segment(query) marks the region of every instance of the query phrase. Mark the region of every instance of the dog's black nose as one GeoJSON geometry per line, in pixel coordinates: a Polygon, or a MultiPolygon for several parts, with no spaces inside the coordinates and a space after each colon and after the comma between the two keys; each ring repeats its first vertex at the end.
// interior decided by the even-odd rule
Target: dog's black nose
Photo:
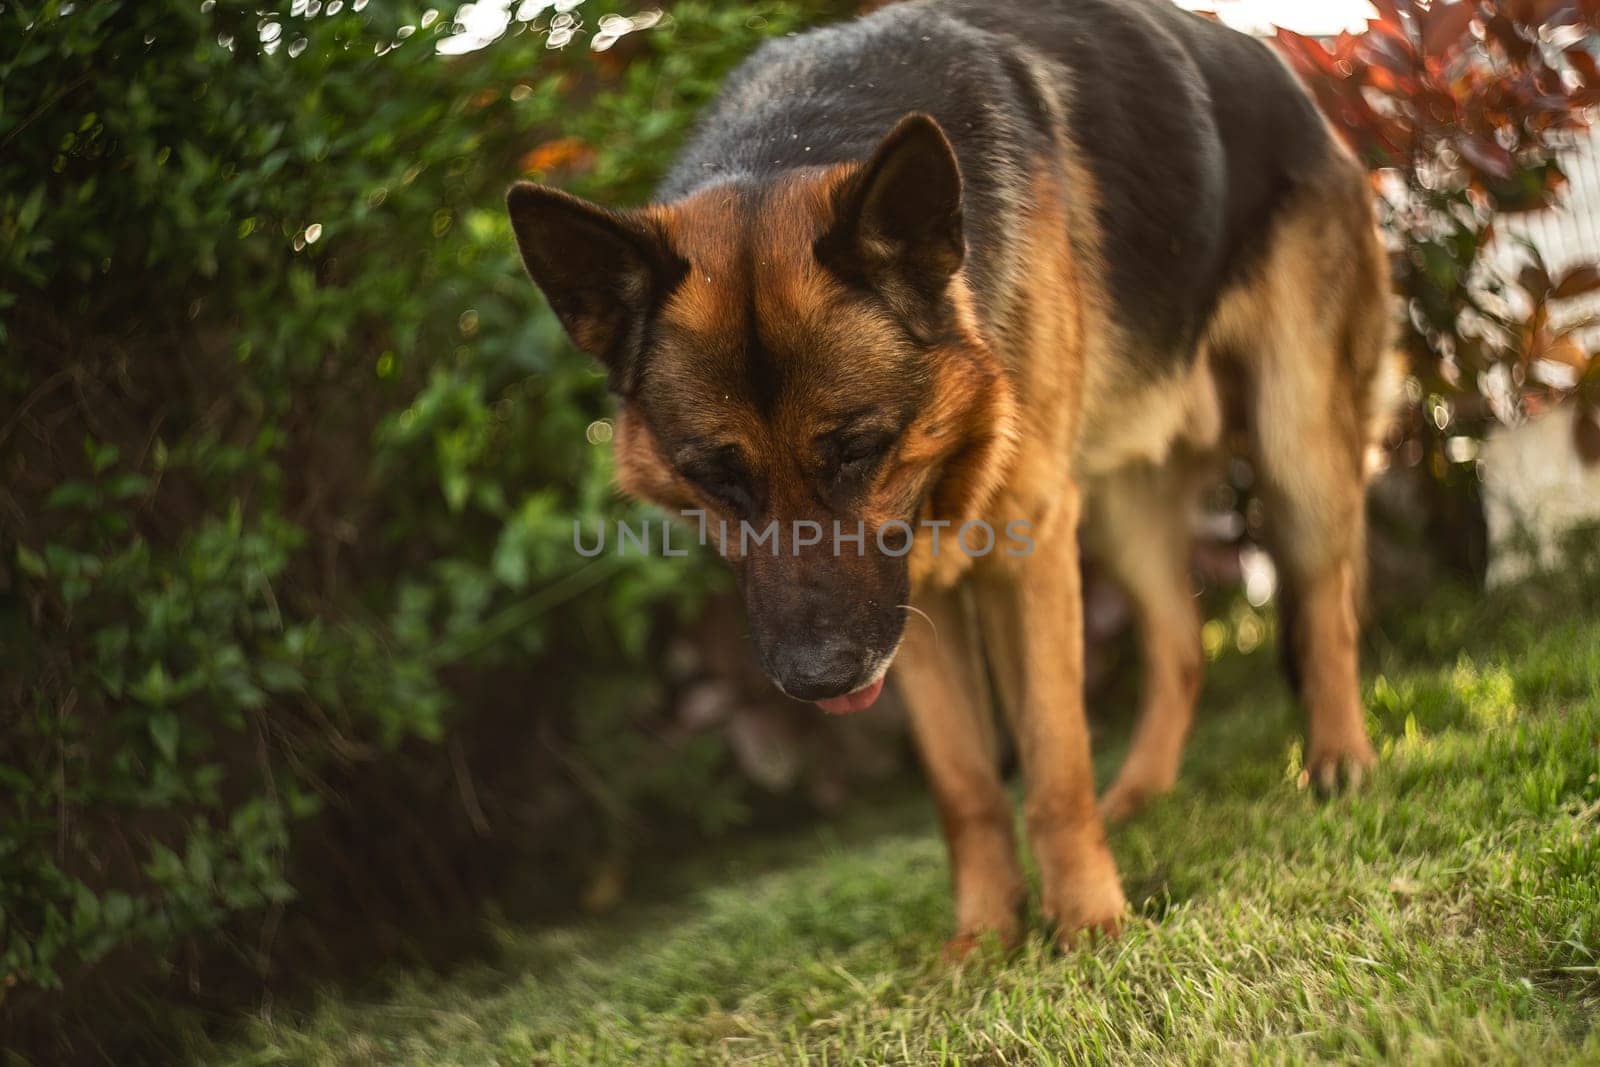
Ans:
{"type": "Polygon", "coordinates": [[[776,650],[769,666],[769,673],[782,690],[792,698],[810,701],[823,700],[847,694],[860,687],[863,681],[862,668],[867,658],[860,650],[845,644],[832,642],[814,647],[787,647],[776,650]]]}

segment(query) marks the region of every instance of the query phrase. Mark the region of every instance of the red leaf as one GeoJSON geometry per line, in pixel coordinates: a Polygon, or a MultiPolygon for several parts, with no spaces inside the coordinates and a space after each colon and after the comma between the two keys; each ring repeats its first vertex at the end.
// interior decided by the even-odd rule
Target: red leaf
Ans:
{"type": "Polygon", "coordinates": [[[1316,40],[1281,27],[1276,27],[1276,38],[1281,47],[1293,58],[1299,60],[1303,67],[1310,70],[1316,70],[1328,75],[1336,74],[1333,56],[1316,40]]]}
{"type": "Polygon", "coordinates": [[[1578,453],[1585,463],[1592,466],[1600,463],[1600,412],[1592,407],[1579,409],[1575,423],[1575,443],[1578,453]]]}
{"type": "Polygon", "coordinates": [[[1495,14],[1487,24],[1487,34],[1498,42],[1513,62],[1524,62],[1532,53],[1532,46],[1528,40],[1521,35],[1516,25],[1505,14],[1495,14]]]}
{"type": "Polygon", "coordinates": [[[1509,152],[1499,144],[1481,136],[1463,137],[1454,143],[1455,150],[1475,169],[1483,174],[1502,181],[1508,181],[1515,173],[1515,161],[1509,152]]]}
{"type": "Polygon", "coordinates": [[[1413,75],[1417,66],[1417,56],[1409,41],[1386,33],[1369,33],[1362,38],[1362,57],[1371,64],[1381,66],[1400,75],[1413,75]]]}
{"type": "Polygon", "coordinates": [[[1407,95],[1415,91],[1416,85],[1415,80],[1394,73],[1383,65],[1373,65],[1368,69],[1367,76],[1369,84],[1375,89],[1387,95],[1407,95]]]}
{"type": "Polygon", "coordinates": [[[1366,36],[1371,37],[1384,37],[1402,42],[1409,48],[1410,41],[1399,24],[1383,18],[1366,20],[1366,36]]]}
{"type": "Polygon", "coordinates": [[[1449,6],[1434,5],[1426,11],[1423,35],[1423,51],[1430,56],[1446,56],[1461,43],[1477,13],[1476,5],[1468,0],[1458,0],[1449,6]]]}
{"type": "Polygon", "coordinates": [[[1524,266],[1519,274],[1518,280],[1519,284],[1527,294],[1537,300],[1543,298],[1549,291],[1551,287],[1551,280],[1545,270],[1536,263],[1531,263],[1524,266]]]}
{"type": "Polygon", "coordinates": [[[1345,29],[1334,39],[1333,50],[1334,59],[1348,61],[1353,59],[1356,47],[1362,38],[1345,29]]]}
{"type": "Polygon", "coordinates": [[[1511,6],[1514,17],[1531,25],[1541,25],[1553,19],[1572,6],[1572,0],[1513,0],[1511,6]]]}
{"type": "Polygon", "coordinates": [[[1593,264],[1585,264],[1568,271],[1555,286],[1551,296],[1555,299],[1562,300],[1600,291],[1600,267],[1593,264]]]}
{"type": "Polygon", "coordinates": [[[1441,124],[1445,124],[1447,128],[1444,132],[1446,136],[1457,133],[1460,129],[1455,98],[1436,88],[1426,88],[1412,98],[1419,118],[1425,121],[1430,119],[1441,124]]]}
{"type": "Polygon", "coordinates": [[[1404,25],[1400,10],[1401,6],[1412,8],[1409,0],[1382,0],[1373,0],[1373,5],[1378,11],[1384,20],[1403,30],[1404,25]]]}
{"type": "Polygon", "coordinates": [[[1600,86],[1600,66],[1593,55],[1588,52],[1586,48],[1578,46],[1570,49],[1565,53],[1568,60],[1578,72],[1585,87],[1591,89],[1600,86]]]}
{"type": "Polygon", "coordinates": [[[1556,335],[1551,338],[1541,355],[1544,361],[1562,364],[1572,368],[1580,377],[1588,365],[1589,355],[1579,343],[1569,335],[1556,335]]]}

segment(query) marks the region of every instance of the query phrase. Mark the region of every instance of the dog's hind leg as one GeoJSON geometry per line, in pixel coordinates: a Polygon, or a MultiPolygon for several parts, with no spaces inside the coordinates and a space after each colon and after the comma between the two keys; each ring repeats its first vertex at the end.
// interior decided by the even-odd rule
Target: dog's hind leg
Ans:
{"type": "Polygon", "coordinates": [[[1140,711],[1130,750],[1116,778],[1101,799],[1101,811],[1109,821],[1124,820],[1175,784],[1201,681],[1203,662],[1199,615],[1190,581],[1191,519],[1201,484],[1197,463],[1181,453],[1159,466],[1147,463],[1132,464],[1096,480],[1091,490],[1084,535],[1091,554],[1130,597],[1135,611],[1143,674],[1140,711]]]}
{"type": "MultiPolygon", "coordinates": [[[[1358,605],[1363,544],[1361,482],[1346,462],[1326,455],[1310,469],[1285,470],[1282,455],[1259,457],[1266,474],[1263,487],[1273,532],[1274,555],[1286,593],[1279,601],[1282,635],[1308,721],[1302,784],[1312,784],[1324,793],[1359,786],[1377,758],[1366,732],[1358,680],[1358,605]]],[[[1316,447],[1308,440],[1301,448],[1316,447]]]]}
{"type": "Polygon", "coordinates": [[[1269,261],[1254,285],[1237,291],[1224,305],[1224,321],[1251,380],[1251,442],[1275,560],[1287,592],[1279,609],[1293,611],[1284,628],[1307,717],[1304,782],[1325,792],[1360,784],[1375,761],[1358,692],[1358,612],[1364,567],[1364,501],[1368,447],[1386,420],[1389,297],[1384,252],[1372,225],[1369,187],[1353,162],[1344,178],[1335,169],[1280,222],[1269,261]]]}
{"type": "Polygon", "coordinates": [[[933,791],[950,858],[956,913],[956,935],[946,948],[951,956],[965,955],[984,935],[997,935],[1003,943],[1014,943],[1020,932],[1018,912],[1025,890],[1016,852],[1012,808],[1000,776],[997,726],[984,682],[973,626],[956,590],[916,596],[916,608],[926,616],[909,618],[906,634],[892,670],[894,683],[909,711],[917,746],[933,791]]]}
{"type": "Polygon", "coordinates": [[[1285,591],[1279,602],[1283,635],[1307,716],[1304,781],[1325,792],[1359,784],[1376,760],[1367,736],[1358,683],[1358,605],[1364,556],[1362,446],[1349,426],[1341,426],[1340,403],[1321,387],[1307,387],[1304,363],[1314,360],[1329,364],[1330,352],[1290,348],[1265,359],[1260,381],[1255,452],[1274,556],[1285,591]]]}

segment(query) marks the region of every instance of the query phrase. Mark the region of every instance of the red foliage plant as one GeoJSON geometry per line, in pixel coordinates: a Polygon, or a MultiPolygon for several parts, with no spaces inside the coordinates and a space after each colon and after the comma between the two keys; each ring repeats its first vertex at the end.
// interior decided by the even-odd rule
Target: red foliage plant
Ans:
{"type": "Polygon", "coordinates": [[[1600,26],[1600,0],[1372,0],[1379,14],[1363,31],[1321,41],[1279,28],[1276,40],[1336,128],[1372,169],[1395,254],[1395,280],[1411,327],[1403,341],[1417,385],[1402,441],[1414,461],[1427,456],[1436,475],[1445,476],[1452,456],[1446,440],[1570,399],[1581,407],[1577,445],[1587,458],[1600,462],[1600,359],[1581,340],[1594,321],[1562,313],[1573,299],[1600,292],[1600,269],[1584,264],[1553,275],[1537,249],[1528,248],[1530,261],[1516,278],[1499,277],[1487,255],[1499,216],[1551,207],[1567,185],[1561,161],[1588,127],[1588,116],[1600,103],[1600,69],[1595,52],[1600,26]]]}

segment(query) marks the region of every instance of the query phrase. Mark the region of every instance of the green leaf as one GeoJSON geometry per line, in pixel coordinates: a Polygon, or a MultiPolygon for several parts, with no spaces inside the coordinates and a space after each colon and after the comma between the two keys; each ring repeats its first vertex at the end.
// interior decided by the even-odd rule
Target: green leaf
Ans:
{"type": "Polygon", "coordinates": [[[175,763],[177,759],[180,729],[177,715],[170,712],[160,712],[151,715],[147,722],[148,731],[158,751],[168,763],[175,763]]]}
{"type": "Polygon", "coordinates": [[[296,667],[280,660],[263,660],[257,667],[257,674],[262,684],[268,691],[279,693],[297,691],[303,688],[305,680],[303,673],[296,667]]]}
{"type": "Polygon", "coordinates": [[[45,578],[48,572],[45,561],[41,556],[26,545],[20,544],[17,547],[17,559],[19,567],[26,573],[36,578],[45,578]]]}
{"type": "Polygon", "coordinates": [[[110,481],[107,486],[107,492],[114,499],[123,500],[142,495],[148,491],[152,483],[148,477],[142,474],[134,472],[129,472],[117,476],[110,481]]]}
{"type": "Polygon", "coordinates": [[[80,936],[91,931],[100,924],[101,914],[101,901],[86,884],[79,882],[74,885],[73,896],[73,928],[80,936]]]}
{"type": "Polygon", "coordinates": [[[70,508],[89,508],[98,504],[99,494],[94,485],[81,481],[69,481],[60,485],[47,495],[44,502],[45,509],[58,510],[70,508]]]}
{"type": "Polygon", "coordinates": [[[34,188],[32,192],[24,202],[17,214],[16,227],[18,231],[25,233],[33,230],[39,219],[43,208],[46,189],[46,185],[42,183],[34,188]]]}
{"type": "Polygon", "coordinates": [[[108,468],[117,462],[120,455],[120,450],[115,444],[104,444],[97,442],[92,438],[86,438],[84,445],[86,457],[89,461],[94,474],[101,474],[108,468]]]}
{"type": "Polygon", "coordinates": [[[141,679],[130,686],[130,691],[134,697],[144,703],[157,707],[165,706],[173,697],[173,685],[161,661],[152,662],[141,679]]]}
{"type": "Polygon", "coordinates": [[[211,886],[213,878],[213,866],[209,848],[204,840],[197,838],[192,838],[186,851],[186,868],[191,878],[201,886],[211,886]]]}
{"type": "Polygon", "coordinates": [[[105,892],[101,900],[103,914],[106,925],[117,928],[126,927],[132,919],[135,911],[134,902],[129,894],[115,889],[105,892]]]}

